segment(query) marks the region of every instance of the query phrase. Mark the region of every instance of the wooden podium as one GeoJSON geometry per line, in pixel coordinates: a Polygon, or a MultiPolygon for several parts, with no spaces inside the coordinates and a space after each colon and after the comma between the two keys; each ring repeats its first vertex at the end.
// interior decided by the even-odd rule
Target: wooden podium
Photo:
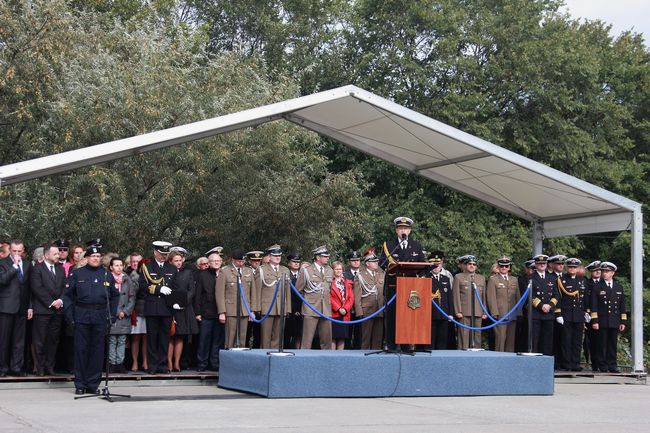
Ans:
{"type": "Polygon", "coordinates": [[[431,278],[416,276],[434,265],[424,262],[399,262],[389,267],[388,272],[392,273],[397,276],[396,295],[395,344],[431,344],[431,278]]]}

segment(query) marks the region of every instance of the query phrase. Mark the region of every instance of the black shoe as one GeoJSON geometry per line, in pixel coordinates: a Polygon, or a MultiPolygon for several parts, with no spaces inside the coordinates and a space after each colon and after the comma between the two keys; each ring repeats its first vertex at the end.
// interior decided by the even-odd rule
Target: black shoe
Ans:
{"type": "Polygon", "coordinates": [[[147,370],[147,374],[154,375],[156,374],[156,370],[149,369],[151,370],[147,370]]]}
{"type": "Polygon", "coordinates": [[[162,367],[159,367],[156,371],[157,373],[162,374],[169,374],[170,372],[170,370],[166,368],[162,367]]]}
{"type": "MultiPolygon", "coordinates": [[[[45,375],[44,371],[38,371],[34,374],[38,377],[44,377],[45,375]]],[[[16,374],[17,376],[17,373],[16,374]]]]}
{"type": "Polygon", "coordinates": [[[608,370],[610,371],[608,372],[613,373],[621,373],[621,370],[617,368],[612,368],[608,370]]]}
{"type": "Polygon", "coordinates": [[[56,375],[54,371],[51,369],[46,369],[45,372],[45,374],[49,376],[53,376],[56,375]]]}
{"type": "Polygon", "coordinates": [[[179,369],[173,369],[170,371],[177,373],[181,372],[181,370],[179,369]]]}
{"type": "Polygon", "coordinates": [[[206,368],[202,367],[199,367],[195,370],[198,372],[202,372],[206,371],[206,368]]]}
{"type": "Polygon", "coordinates": [[[579,372],[583,370],[581,367],[576,367],[578,368],[572,368],[571,371],[574,372],[579,372]]]}
{"type": "Polygon", "coordinates": [[[99,395],[100,393],[99,389],[97,388],[86,388],[85,391],[88,394],[92,394],[99,395]]]}
{"type": "Polygon", "coordinates": [[[86,392],[85,391],[83,388],[76,388],[75,390],[75,394],[78,395],[82,395],[86,392]]]}
{"type": "Polygon", "coordinates": [[[7,375],[7,373],[3,371],[0,371],[0,377],[6,377],[7,375]]]}
{"type": "MultiPolygon", "coordinates": [[[[11,371],[10,370],[9,375],[17,377],[24,377],[28,375],[24,372],[20,371],[11,371]]],[[[41,371],[41,376],[43,375],[41,371]]],[[[37,374],[38,376],[38,373],[37,374]]]]}

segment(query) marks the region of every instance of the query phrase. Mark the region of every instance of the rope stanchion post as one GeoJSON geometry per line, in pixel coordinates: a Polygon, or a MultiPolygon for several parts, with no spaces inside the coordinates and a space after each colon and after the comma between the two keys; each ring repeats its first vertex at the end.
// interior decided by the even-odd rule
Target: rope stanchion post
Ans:
{"type": "Polygon", "coordinates": [[[250,350],[246,347],[241,347],[240,335],[241,327],[241,305],[243,293],[242,283],[241,278],[241,272],[238,268],[238,286],[240,290],[237,296],[236,303],[236,313],[237,315],[235,325],[235,333],[236,331],[235,340],[235,347],[230,350],[250,350]]]}
{"type": "MultiPolygon", "coordinates": [[[[292,352],[284,352],[284,334],[285,330],[286,308],[285,302],[286,300],[286,294],[287,282],[289,282],[289,278],[288,275],[284,274],[281,281],[278,282],[281,288],[280,297],[280,326],[279,351],[271,351],[267,352],[267,355],[276,356],[293,356],[296,354],[292,352]]],[[[277,296],[277,285],[276,288],[276,295],[273,297],[277,296]]]]}
{"type": "Polygon", "coordinates": [[[533,302],[532,289],[532,280],[529,280],[528,289],[527,287],[528,295],[528,318],[527,316],[528,328],[527,332],[528,340],[528,352],[520,352],[516,355],[525,356],[542,356],[542,354],[533,352],[533,340],[532,317],[532,311],[533,307],[532,302],[533,302]]]}

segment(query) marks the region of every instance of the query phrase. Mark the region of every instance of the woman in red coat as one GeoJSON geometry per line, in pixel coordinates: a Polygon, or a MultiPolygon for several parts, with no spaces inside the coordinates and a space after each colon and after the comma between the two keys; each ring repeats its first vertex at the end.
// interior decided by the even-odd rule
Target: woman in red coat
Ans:
{"type": "MultiPolygon", "coordinates": [[[[332,264],[334,275],[331,285],[330,296],[332,311],[332,318],[345,321],[350,321],[351,316],[350,311],[354,304],[353,281],[348,279],[343,276],[343,264],[337,261],[332,264]]],[[[332,323],[332,350],[343,350],[345,347],[345,340],[350,338],[350,325],[336,323],[332,323]]]]}

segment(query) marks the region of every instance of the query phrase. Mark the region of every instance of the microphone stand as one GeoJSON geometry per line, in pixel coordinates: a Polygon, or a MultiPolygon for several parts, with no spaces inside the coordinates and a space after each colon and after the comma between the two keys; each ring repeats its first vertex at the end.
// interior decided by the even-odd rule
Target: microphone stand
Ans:
{"type": "MultiPolygon", "coordinates": [[[[108,384],[109,378],[109,358],[108,353],[106,353],[104,366],[105,370],[104,379],[104,386],[102,389],[101,393],[83,395],[74,397],[75,400],[79,399],[97,397],[113,403],[114,401],[111,397],[118,397],[131,398],[131,395],[121,394],[111,394],[108,384]]],[[[107,280],[107,274],[105,270],[104,277],[104,284],[106,300],[105,334],[104,338],[105,342],[105,347],[108,348],[109,346],[110,330],[112,325],[111,320],[110,302],[109,293],[109,288],[106,284],[107,280]]]]}

